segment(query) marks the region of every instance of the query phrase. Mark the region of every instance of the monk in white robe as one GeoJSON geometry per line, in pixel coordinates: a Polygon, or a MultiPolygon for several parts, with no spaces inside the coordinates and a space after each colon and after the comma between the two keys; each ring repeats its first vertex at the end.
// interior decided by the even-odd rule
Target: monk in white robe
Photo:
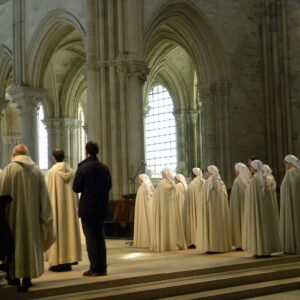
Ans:
{"type": "Polygon", "coordinates": [[[287,155],[284,160],[286,172],[281,185],[281,189],[280,194],[281,198],[280,213],[280,238],[282,242],[283,248],[284,253],[291,254],[300,254],[300,160],[293,155],[287,155]]]}
{"type": "Polygon", "coordinates": [[[192,173],[192,181],[188,184],[187,196],[184,208],[184,226],[186,243],[189,245],[188,248],[195,248],[196,242],[197,215],[197,213],[200,203],[200,195],[203,184],[205,181],[202,172],[200,168],[193,168],[192,173]]]}
{"type": "Polygon", "coordinates": [[[184,249],[186,248],[183,229],[181,225],[179,213],[175,198],[175,184],[173,178],[172,171],[166,167],[162,172],[163,179],[159,183],[156,189],[154,194],[153,209],[153,238],[151,248],[154,251],[160,252],[161,251],[168,251],[184,249]]]}
{"type": "Polygon", "coordinates": [[[139,189],[138,187],[135,203],[134,229],[134,233],[133,242],[134,246],[138,248],[149,248],[151,244],[152,226],[152,209],[153,201],[154,187],[149,178],[147,174],[140,174],[139,177],[139,189]]]}
{"type": "Polygon", "coordinates": [[[229,208],[227,191],[226,187],[219,174],[219,170],[216,166],[212,165],[207,168],[209,176],[203,185],[201,192],[201,197],[197,220],[197,235],[196,246],[199,251],[203,253],[216,252],[228,252],[232,250],[232,244],[230,230],[229,208]]]}
{"type": "Polygon", "coordinates": [[[235,169],[236,177],[233,183],[230,196],[230,215],[231,225],[232,243],[236,250],[241,250],[242,246],[242,231],[244,216],[244,211],[245,191],[246,187],[250,180],[251,175],[248,167],[244,163],[238,162],[240,163],[235,164],[235,169]]]}
{"type": "Polygon", "coordinates": [[[273,206],[271,192],[267,185],[267,179],[263,169],[263,165],[261,161],[255,160],[250,163],[254,174],[246,189],[245,196],[245,209],[244,216],[243,239],[242,247],[251,254],[260,257],[270,256],[273,253],[280,252],[282,249],[279,238],[277,217],[273,206]]]}
{"type": "Polygon", "coordinates": [[[51,246],[47,253],[46,257],[48,261],[50,271],[71,271],[71,265],[80,261],[82,256],[81,251],[81,246],[79,225],[79,221],[77,213],[79,200],[77,194],[72,189],[75,174],[73,170],[64,160],[64,152],[61,148],[57,150],[53,151],[53,156],[54,164],[47,174],[46,181],[48,187],[53,213],[54,225],[57,238],[56,242],[51,246]]]}
{"type": "Polygon", "coordinates": [[[188,186],[185,177],[181,174],[176,174],[174,180],[175,184],[175,200],[178,206],[178,209],[183,232],[184,232],[184,223],[183,216],[184,212],[183,212],[186,199],[187,195],[187,190],[188,186]]]}
{"type": "Polygon", "coordinates": [[[270,190],[272,199],[272,201],[276,215],[278,219],[278,223],[279,221],[279,212],[277,196],[276,189],[277,185],[274,177],[272,173],[272,169],[267,165],[265,163],[263,166],[265,174],[266,174],[267,181],[267,185],[270,190]]]}
{"type": "Polygon", "coordinates": [[[28,149],[24,144],[19,144],[13,150],[13,157],[11,163],[6,166],[4,170],[2,183],[0,189],[0,194],[12,196],[13,201],[8,207],[7,213],[9,224],[13,234],[15,245],[15,251],[12,261],[10,261],[9,276],[8,280],[10,284],[17,285],[21,284],[19,278],[23,278],[22,284],[25,286],[32,286],[31,278],[39,277],[44,271],[44,264],[43,251],[46,251],[53,243],[55,239],[54,234],[52,210],[48,192],[43,173],[28,155],[28,149]]]}

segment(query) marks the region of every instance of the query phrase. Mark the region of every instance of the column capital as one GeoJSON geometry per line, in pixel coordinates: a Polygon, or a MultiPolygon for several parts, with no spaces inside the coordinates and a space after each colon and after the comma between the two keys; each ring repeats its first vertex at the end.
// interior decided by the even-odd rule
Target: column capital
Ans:
{"type": "Polygon", "coordinates": [[[29,87],[22,86],[18,85],[15,85],[10,88],[9,87],[8,93],[11,97],[13,101],[17,104],[20,109],[24,109],[37,108],[38,104],[43,101],[44,98],[46,94],[46,90],[45,89],[29,87]]]}

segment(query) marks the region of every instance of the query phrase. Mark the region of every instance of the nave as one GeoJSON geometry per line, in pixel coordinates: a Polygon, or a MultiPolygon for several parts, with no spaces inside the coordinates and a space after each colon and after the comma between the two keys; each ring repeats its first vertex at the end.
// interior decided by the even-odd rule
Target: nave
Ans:
{"type": "Polygon", "coordinates": [[[83,248],[83,261],[73,267],[72,271],[59,273],[49,272],[47,263],[45,263],[45,272],[40,278],[32,280],[34,285],[27,293],[17,293],[16,288],[8,286],[0,289],[0,299],[16,299],[20,300],[33,299],[41,299],[45,300],[56,299],[136,299],[246,299],[252,297],[286,291],[300,289],[300,256],[296,255],[289,256],[280,254],[274,255],[270,258],[255,258],[245,251],[236,251],[218,254],[200,254],[196,249],[162,252],[158,253],[145,249],[138,249],[130,245],[130,241],[121,239],[107,239],[108,257],[108,276],[88,278],[81,275],[88,268],[87,252],[83,248]]]}

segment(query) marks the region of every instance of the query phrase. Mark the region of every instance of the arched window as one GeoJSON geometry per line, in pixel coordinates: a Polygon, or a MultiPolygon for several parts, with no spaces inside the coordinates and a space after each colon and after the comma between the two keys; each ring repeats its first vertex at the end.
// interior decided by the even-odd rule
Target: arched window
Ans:
{"type": "Polygon", "coordinates": [[[48,168],[48,135],[45,124],[43,123],[44,117],[44,111],[42,105],[40,105],[38,111],[38,136],[39,156],[39,165],[42,170],[47,170],[48,168]]]}
{"type": "Polygon", "coordinates": [[[148,102],[147,100],[148,112],[145,118],[145,153],[147,165],[147,169],[151,171],[151,177],[160,177],[162,169],[166,167],[169,167],[175,170],[177,166],[176,127],[175,119],[173,113],[174,109],[172,99],[167,89],[161,85],[155,85],[148,95],[148,102]]]}
{"type": "Polygon", "coordinates": [[[84,129],[85,122],[84,119],[84,115],[83,110],[81,105],[79,105],[78,110],[78,116],[79,124],[80,124],[78,128],[78,155],[79,153],[78,161],[80,161],[84,159],[85,157],[85,145],[87,141],[87,136],[84,129]]]}

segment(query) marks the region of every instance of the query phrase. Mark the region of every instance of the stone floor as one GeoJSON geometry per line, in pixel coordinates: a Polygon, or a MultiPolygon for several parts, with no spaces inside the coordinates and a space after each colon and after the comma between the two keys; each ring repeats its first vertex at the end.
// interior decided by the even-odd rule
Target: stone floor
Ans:
{"type": "MultiPolygon", "coordinates": [[[[235,251],[227,253],[217,254],[201,254],[195,249],[157,253],[153,252],[148,249],[138,249],[131,245],[129,240],[115,240],[111,239],[107,241],[108,269],[108,276],[100,277],[85,277],[81,275],[88,269],[88,261],[85,246],[83,246],[83,260],[79,264],[74,266],[72,271],[59,273],[48,271],[48,264],[45,262],[45,272],[39,279],[33,279],[34,286],[29,290],[42,292],[53,288],[53,289],[89,283],[119,279],[139,277],[155,274],[169,273],[183,271],[209,268],[263,261],[269,259],[258,259],[253,257],[248,253],[244,251],[235,251]]],[[[293,291],[279,294],[278,298],[272,297],[275,295],[255,298],[260,300],[263,299],[287,299],[289,300],[300,299],[300,293],[293,291]]],[[[277,257],[283,256],[278,253],[277,257]]]]}

